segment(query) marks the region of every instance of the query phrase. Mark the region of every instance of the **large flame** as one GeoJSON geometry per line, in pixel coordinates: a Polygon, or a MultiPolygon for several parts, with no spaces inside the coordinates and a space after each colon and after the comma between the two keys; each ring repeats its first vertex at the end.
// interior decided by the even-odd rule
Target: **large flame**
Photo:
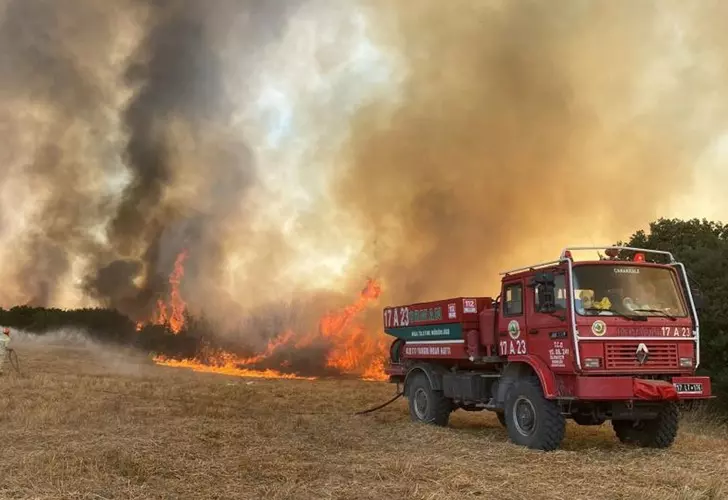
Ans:
{"type": "Polygon", "coordinates": [[[180,253],[177,257],[174,265],[174,269],[169,278],[170,290],[170,297],[169,304],[165,304],[164,300],[158,300],[156,316],[153,322],[158,325],[169,325],[170,330],[177,335],[181,331],[185,323],[185,318],[186,304],[180,293],[180,287],[182,279],[184,275],[184,263],[188,255],[186,250],[180,253]]]}
{"type": "Polygon", "coordinates": [[[352,324],[355,319],[366,307],[370,303],[378,299],[381,293],[381,287],[379,283],[370,279],[356,302],[337,313],[329,313],[320,320],[320,332],[323,338],[327,339],[332,346],[328,356],[327,363],[329,367],[336,368],[345,373],[363,373],[364,377],[379,380],[383,380],[387,378],[383,370],[383,364],[382,353],[386,351],[386,341],[382,335],[375,340],[361,325],[352,324]]]}
{"type": "MultiPolygon", "coordinates": [[[[179,360],[171,359],[163,355],[156,356],[154,360],[157,364],[173,367],[186,368],[201,372],[216,373],[246,377],[312,379],[316,377],[305,377],[269,368],[257,370],[256,365],[266,361],[282,349],[290,348],[295,349],[304,348],[322,340],[329,346],[325,365],[343,374],[354,375],[366,380],[387,380],[384,370],[384,354],[386,350],[386,340],[382,334],[374,338],[357,320],[358,316],[372,303],[378,299],[381,293],[381,286],[375,279],[369,279],[356,301],[340,310],[327,313],[319,321],[318,332],[301,334],[288,329],[270,340],[263,351],[253,356],[241,357],[226,351],[203,348],[195,358],[179,360]]],[[[187,252],[183,251],[177,257],[173,271],[169,277],[170,297],[168,303],[159,298],[151,323],[166,326],[176,335],[185,328],[186,304],[180,292],[187,252]]],[[[286,368],[286,362],[282,362],[280,368],[286,368]]],[[[139,323],[138,330],[145,324],[139,323]]]]}
{"type": "MultiPolygon", "coordinates": [[[[157,299],[156,308],[149,323],[162,326],[167,326],[174,334],[178,334],[185,327],[185,314],[187,306],[180,292],[180,287],[184,273],[184,263],[188,256],[187,250],[184,250],[178,254],[174,264],[174,268],[170,275],[168,280],[170,287],[170,297],[167,303],[161,298],[157,299]]],[[[137,322],[137,331],[141,330],[147,322],[137,322]]]]}

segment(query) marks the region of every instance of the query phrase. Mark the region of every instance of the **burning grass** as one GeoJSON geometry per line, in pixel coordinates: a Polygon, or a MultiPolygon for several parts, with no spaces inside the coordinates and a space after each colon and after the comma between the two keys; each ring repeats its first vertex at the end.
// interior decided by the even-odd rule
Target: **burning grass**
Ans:
{"type": "Polygon", "coordinates": [[[352,413],[389,399],[395,389],[387,384],[359,381],[252,379],[165,368],[145,358],[87,347],[67,348],[44,344],[16,344],[27,378],[7,374],[0,404],[5,445],[1,458],[0,497],[47,498],[338,498],[359,499],[382,498],[533,498],[696,499],[725,498],[728,493],[728,431],[715,426],[692,425],[681,433],[674,448],[668,451],[647,451],[620,446],[607,425],[595,428],[570,425],[562,450],[549,454],[520,449],[508,443],[504,431],[491,414],[454,413],[451,427],[443,429],[411,424],[403,398],[377,413],[355,418],[352,413]]]}
{"type": "MultiPolygon", "coordinates": [[[[255,354],[244,356],[209,344],[216,339],[214,333],[204,331],[202,336],[209,335],[211,339],[198,338],[200,343],[194,356],[181,359],[163,352],[153,359],[156,363],[170,367],[191,369],[196,371],[263,378],[314,379],[323,373],[338,375],[357,376],[365,380],[386,380],[384,362],[391,339],[376,331],[367,331],[361,322],[360,315],[370,306],[374,305],[381,294],[381,287],[378,281],[369,278],[366,285],[351,303],[340,308],[329,311],[321,316],[312,332],[305,328],[294,329],[291,325],[274,332],[264,348],[255,354]],[[317,349],[323,356],[314,354],[317,349]]],[[[179,335],[189,327],[185,314],[187,307],[180,291],[187,252],[183,251],[178,255],[172,272],[169,277],[169,296],[166,301],[162,298],[158,299],[155,311],[149,322],[137,322],[137,331],[143,331],[145,324],[163,326],[174,335],[179,335]]]]}
{"type": "Polygon", "coordinates": [[[229,360],[223,358],[221,364],[207,364],[194,360],[180,360],[168,359],[163,356],[158,356],[154,358],[154,362],[160,365],[175,368],[182,368],[191,370],[196,372],[211,373],[240,377],[270,379],[273,378],[307,380],[315,380],[315,377],[303,377],[293,374],[283,373],[279,371],[270,369],[259,370],[253,369],[241,368],[234,358],[229,360]]]}

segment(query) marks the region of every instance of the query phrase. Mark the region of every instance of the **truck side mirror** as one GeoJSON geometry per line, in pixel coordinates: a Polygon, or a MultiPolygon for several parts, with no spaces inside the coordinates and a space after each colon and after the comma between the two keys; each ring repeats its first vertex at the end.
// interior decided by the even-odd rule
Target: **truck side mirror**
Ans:
{"type": "Polygon", "coordinates": [[[539,301],[538,312],[545,313],[552,313],[556,311],[555,294],[555,286],[552,284],[539,284],[535,290],[538,295],[539,301]]]}
{"type": "Polygon", "coordinates": [[[555,276],[553,272],[543,272],[538,275],[538,279],[540,283],[541,284],[546,285],[553,288],[555,285],[555,276]]]}
{"type": "Polygon", "coordinates": [[[529,285],[530,287],[546,286],[555,287],[555,277],[553,272],[544,272],[534,275],[531,279],[529,285]]]}

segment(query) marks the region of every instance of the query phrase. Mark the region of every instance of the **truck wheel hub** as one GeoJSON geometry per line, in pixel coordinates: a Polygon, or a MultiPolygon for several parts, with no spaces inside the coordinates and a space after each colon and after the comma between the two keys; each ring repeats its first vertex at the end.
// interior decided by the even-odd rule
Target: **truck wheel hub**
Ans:
{"type": "Polygon", "coordinates": [[[536,419],[535,410],[532,403],[527,399],[521,397],[514,403],[514,422],[519,433],[525,436],[532,434],[535,428],[536,419]]]}
{"type": "Polygon", "coordinates": [[[415,392],[414,401],[415,413],[419,419],[424,420],[426,417],[428,404],[428,400],[427,395],[424,389],[420,388],[415,392]]]}

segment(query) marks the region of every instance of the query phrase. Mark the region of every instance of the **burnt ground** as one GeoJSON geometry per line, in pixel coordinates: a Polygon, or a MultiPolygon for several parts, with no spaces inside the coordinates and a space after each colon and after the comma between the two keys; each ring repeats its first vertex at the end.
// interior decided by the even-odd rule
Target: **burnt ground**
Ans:
{"type": "Polygon", "coordinates": [[[531,451],[508,444],[506,434],[492,414],[455,412],[447,429],[410,424],[404,398],[377,413],[356,417],[352,413],[390,399],[395,387],[383,383],[350,381],[253,380],[154,366],[149,359],[135,354],[91,345],[73,347],[25,342],[14,345],[20,356],[22,375],[10,374],[7,364],[0,404],[4,445],[0,457],[0,498],[307,498],[326,499],[412,498],[416,499],[509,498],[711,499],[728,497],[728,430],[707,419],[685,421],[675,447],[666,451],[648,451],[619,445],[608,424],[598,427],[580,427],[570,423],[562,450],[550,453],[531,451]]]}

